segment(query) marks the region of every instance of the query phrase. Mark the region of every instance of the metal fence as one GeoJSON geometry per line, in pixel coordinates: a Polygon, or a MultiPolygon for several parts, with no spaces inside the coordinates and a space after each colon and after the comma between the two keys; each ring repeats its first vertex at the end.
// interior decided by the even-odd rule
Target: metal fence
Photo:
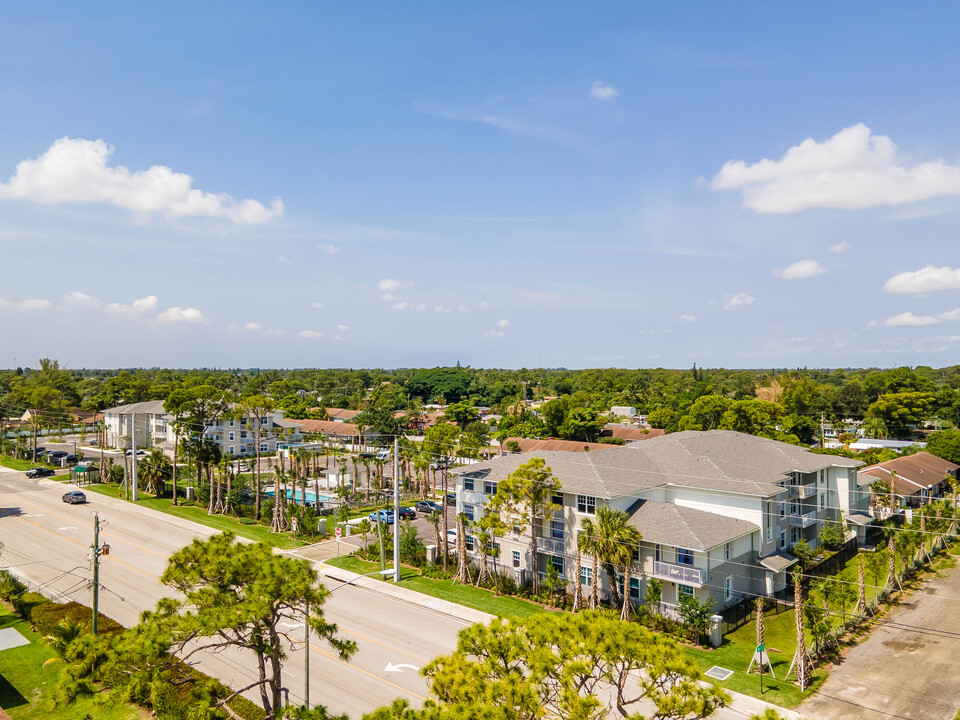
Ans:
{"type": "Polygon", "coordinates": [[[805,574],[821,577],[834,575],[839,572],[848,561],[857,555],[858,551],[857,537],[854,537],[849,540],[833,555],[807,569],[805,574]]]}
{"type": "MultiPolygon", "coordinates": [[[[722,610],[718,613],[723,618],[721,623],[722,631],[724,635],[737,629],[751,620],[754,616],[756,601],[755,597],[745,596],[737,603],[722,610]]],[[[792,609],[792,605],[774,601],[773,598],[769,598],[764,611],[765,615],[777,615],[792,609]]]]}

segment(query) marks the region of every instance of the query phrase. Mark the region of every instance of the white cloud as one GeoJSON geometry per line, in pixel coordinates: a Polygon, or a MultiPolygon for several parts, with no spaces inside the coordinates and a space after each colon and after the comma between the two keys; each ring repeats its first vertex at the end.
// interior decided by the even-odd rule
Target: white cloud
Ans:
{"type": "Polygon", "coordinates": [[[589,92],[589,96],[596,99],[606,101],[611,100],[620,94],[612,84],[605,84],[600,81],[595,81],[591,86],[589,92]]]}
{"type": "Polygon", "coordinates": [[[173,172],[170,168],[158,165],[134,173],[122,166],[108,167],[107,162],[115,149],[101,139],[94,141],[64,137],[54,142],[47,151],[37,158],[20,161],[8,184],[0,184],[0,198],[25,200],[49,205],[66,204],[105,204],[138,213],[162,213],[170,217],[221,217],[238,224],[262,224],[282,215],[285,207],[278,197],[268,208],[258,201],[250,199],[239,201],[224,193],[209,193],[192,187],[193,179],[187,174],[173,172]]]}
{"type": "Polygon", "coordinates": [[[164,324],[193,323],[203,323],[205,319],[201,312],[195,308],[180,308],[178,305],[167,309],[157,314],[155,318],[157,322],[164,324]]]}
{"type": "Polygon", "coordinates": [[[741,292],[734,294],[725,296],[724,301],[724,310],[737,310],[754,302],[755,298],[745,293],[741,292]]]}
{"type": "Polygon", "coordinates": [[[380,296],[381,300],[388,302],[396,302],[400,299],[392,293],[385,293],[380,296]]]}
{"type": "Polygon", "coordinates": [[[73,291],[63,296],[63,300],[67,303],[79,307],[98,307],[100,304],[100,300],[79,291],[73,291]]]}
{"type": "Polygon", "coordinates": [[[776,275],[784,279],[799,279],[817,276],[825,273],[826,271],[817,261],[811,260],[800,260],[782,269],[778,269],[774,271],[776,275]]]}
{"type": "Polygon", "coordinates": [[[401,289],[408,289],[413,286],[413,283],[408,281],[403,281],[392,279],[385,279],[378,282],[378,290],[382,293],[391,293],[401,289]]]}
{"type": "Polygon", "coordinates": [[[427,306],[426,302],[421,302],[416,306],[416,310],[421,312],[425,310],[427,306]]]}
{"type": "Polygon", "coordinates": [[[692,322],[696,320],[696,316],[688,314],[683,314],[679,316],[679,320],[685,322],[692,322]]]}
{"type": "Polygon", "coordinates": [[[45,309],[51,307],[50,301],[43,299],[28,299],[21,301],[11,301],[0,298],[0,309],[30,310],[45,309]]]}
{"type": "Polygon", "coordinates": [[[508,319],[502,319],[497,322],[498,327],[507,327],[511,324],[510,323],[508,319]]]}
{"type": "Polygon", "coordinates": [[[285,330],[277,328],[272,328],[264,330],[264,335],[273,336],[280,336],[285,334],[286,332],[285,330]]]}
{"type": "Polygon", "coordinates": [[[882,287],[889,292],[902,293],[919,293],[942,290],[960,289],[960,268],[952,269],[947,266],[937,268],[931,264],[917,271],[900,273],[891,278],[882,287]]]}
{"type": "Polygon", "coordinates": [[[310,339],[322,338],[322,332],[310,330],[303,330],[298,333],[299,337],[310,339]]]}
{"type": "Polygon", "coordinates": [[[320,302],[313,302],[310,306],[316,309],[320,309],[324,307],[324,304],[320,302]]]}
{"type": "Polygon", "coordinates": [[[439,313],[449,313],[450,309],[447,307],[443,305],[438,305],[434,307],[434,312],[439,313]]]}
{"type": "Polygon", "coordinates": [[[237,323],[230,323],[227,327],[228,330],[234,332],[250,332],[263,330],[261,323],[251,322],[241,324],[237,323]]]}
{"type": "Polygon", "coordinates": [[[470,307],[464,304],[460,304],[458,307],[458,312],[462,314],[471,312],[470,311],[470,307]]]}
{"type": "Polygon", "coordinates": [[[136,300],[130,305],[125,305],[115,302],[109,304],[106,309],[109,312],[119,314],[143,314],[155,311],[158,305],[158,296],[152,295],[147,297],[136,300]]]}
{"type": "Polygon", "coordinates": [[[490,308],[490,304],[486,301],[482,301],[478,303],[478,309],[482,310],[486,310],[490,308]]]}
{"type": "Polygon", "coordinates": [[[505,337],[505,332],[498,330],[490,330],[482,332],[482,337],[487,338],[492,338],[505,337]]]}
{"type": "Polygon", "coordinates": [[[888,326],[913,326],[917,327],[933,325],[960,319],[960,308],[934,315],[928,315],[918,316],[908,311],[887,319],[884,324],[888,326]]]}
{"type": "Polygon", "coordinates": [[[403,310],[413,306],[406,302],[398,302],[392,306],[392,309],[397,310],[403,310]]]}
{"type": "Polygon", "coordinates": [[[838,243],[829,247],[828,251],[832,253],[843,253],[849,250],[851,246],[848,242],[842,241],[838,243]]]}
{"type": "Polygon", "coordinates": [[[339,335],[337,335],[333,337],[334,342],[335,341],[341,341],[344,339],[343,336],[339,335]]]}
{"type": "Polygon", "coordinates": [[[344,331],[348,329],[348,326],[344,324],[339,324],[336,328],[340,331],[344,331]]]}
{"type": "Polygon", "coordinates": [[[318,249],[322,250],[331,255],[336,255],[340,253],[340,249],[337,245],[330,243],[321,243],[317,245],[318,249]]]}
{"type": "Polygon", "coordinates": [[[290,264],[290,260],[286,259],[284,255],[280,255],[277,259],[277,262],[281,264],[290,264]]]}
{"type": "Polygon", "coordinates": [[[872,134],[869,128],[861,123],[844,129],[822,143],[810,138],[787,150],[779,160],[764,159],[751,165],[741,161],[728,161],[710,183],[713,190],[741,191],[744,206],[758,213],[794,213],[813,208],[859,209],[907,204],[945,196],[960,196],[960,165],[950,165],[941,158],[910,165],[898,157],[898,148],[889,137],[872,134]]]}

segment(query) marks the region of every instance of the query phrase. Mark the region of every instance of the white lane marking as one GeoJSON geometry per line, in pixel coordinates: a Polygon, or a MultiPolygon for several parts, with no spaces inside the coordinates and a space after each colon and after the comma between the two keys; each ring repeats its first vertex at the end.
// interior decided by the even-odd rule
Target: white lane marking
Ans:
{"type": "Polygon", "coordinates": [[[58,529],[62,531],[65,530],[74,530],[79,529],[75,526],[63,526],[65,527],[61,527],[58,529]]]}
{"type": "Polygon", "coordinates": [[[403,672],[403,668],[409,668],[410,670],[417,671],[419,670],[419,668],[410,664],[400,663],[402,664],[395,664],[388,662],[385,668],[384,672],[403,672]]]}

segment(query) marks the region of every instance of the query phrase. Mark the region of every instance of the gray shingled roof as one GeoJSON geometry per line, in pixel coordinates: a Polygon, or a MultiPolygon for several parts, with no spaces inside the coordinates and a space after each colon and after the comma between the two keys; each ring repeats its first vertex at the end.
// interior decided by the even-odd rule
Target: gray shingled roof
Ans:
{"type": "Polygon", "coordinates": [[[757,525],[748,521],[729,517],[661,501],[647,500],[630,517],[629,522],[639,530],[647,542],[701,551],[705,551],[759,529],[757,525]]]}
{"type": "Polygon", "coordinates": [[[151,413],[154,414],[165,414],[164,407],[164,401],[160,400],[128,404],[109,408],[102,411],[104,414],[109,413],[113,413],[125,415],[134,413],[141,414],[151,413]]]}
{"type": "Polygon", "coordinates": [[[482,480],[500,480],[533,457],[542,457],[567,492],[587,494],[606,499],[631,494],[651,488],[670,485],[769,497],[781,491],[783,482],[792,471],[807,472],[830,467],[858,468],[863,462],[838,456],[814,454],[801,447],[732,431],[687,431],[665,435],[642,442],[582,453],[540,451],[500,457],[453,471],[482,480]]]}

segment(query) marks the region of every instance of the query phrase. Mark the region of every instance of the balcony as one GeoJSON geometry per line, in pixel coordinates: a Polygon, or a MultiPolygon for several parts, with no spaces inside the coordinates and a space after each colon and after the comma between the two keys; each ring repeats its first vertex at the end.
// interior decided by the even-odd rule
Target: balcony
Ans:
{"type": "Polygon", "coordinates": [[[706,570],[690,566],[655,561],[653,564],[653,577],[698,587],[703,586],[707,581],[707,574],[706,570]]]}
{"type": "Polygon", "coordinates": [[[817,490],[815,485],[812,484],[808,485],[793,485],[789,486],[789,497],[794,498],[805,499],[811,497],[816,494],[817,490]]]}
{"type": "Polygon", "coordinates": [[[789,517],[790,526],[805,528],[812,526],[817,522],[817,511],[812,511],[805,514],[791,514],[789,517]]]}
{"type": "Polygon", "coordinates": [[[560,555],[564,554],[564,543],[562,539],[554,539],[541,537],[537,537],[537,546],[539,551],[560,555]]]}

